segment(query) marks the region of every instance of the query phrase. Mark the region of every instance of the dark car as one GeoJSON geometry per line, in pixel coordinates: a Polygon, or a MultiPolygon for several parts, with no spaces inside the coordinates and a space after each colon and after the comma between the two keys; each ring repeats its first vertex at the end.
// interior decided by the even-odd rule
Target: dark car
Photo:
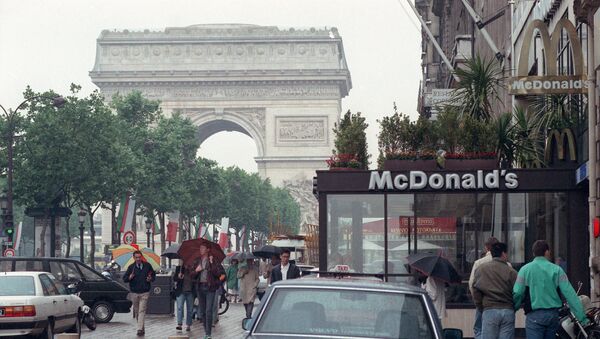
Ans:
{"type": "Polygon", "coordinates": [[[313,338],[381,338],[420,339],[462,338],[462,331],[455,329],[442,330],[440,322],[432,303],[424,290],[407,285],[397,285],[371,280],[351,278],[347,279],[315,278],[306,278],[280,281],[271,285],[251,319],[244,319],[245,338],[288,338],[292,337],[313,338]]]}
{"type": "Polygon", "coordinates": [[[129,313],[132,303],[127,297],[129,290],[124,286],[103,276],[88,266],[76,260],[63,258],[35,258],[13,257],[4,257],[0,259],[0,272],[23,271],[37,271],[50,272],[60,281],[67,285],[71,283],[78,283],[78,288],[80,291],[80,297],[92,310],[97,322],[105,323],[111,320],[115,312],[120,313],[129,313]]]}

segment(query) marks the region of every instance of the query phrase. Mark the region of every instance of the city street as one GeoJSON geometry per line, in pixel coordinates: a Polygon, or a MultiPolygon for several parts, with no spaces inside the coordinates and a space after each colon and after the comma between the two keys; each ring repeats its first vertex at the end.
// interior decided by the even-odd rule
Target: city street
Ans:
{"type": "MultiPolygon", "coordinates": [[[[98,324],[96,331],[91,331],[82,324],[82,334],[81,338],[87,339],[126,338],[136,338],[136,326],[131,313],[127,314],[116,314],[111,322],[104,324],[98,324]]],[[[170,336],[179,335],[186,336],[190,338],[201,338],[205,335],[202,326],[197,320],[194,321],[191,332],[185,332],[185,326],[183,332],[178,333],[175,329],[176,325],[176,316],[166,315],[148,315],[146,318],[146,334],[144,338],[159,338],[164,339],[170,336]]],[[[212,337],[218,339],[241,338],[244,331],[240,326],[245,314],[243,305],[239,303],[237,304],[230,304],[229,310],[224,314],[220,316],[220,320],[213,329],[212,337]]]]}

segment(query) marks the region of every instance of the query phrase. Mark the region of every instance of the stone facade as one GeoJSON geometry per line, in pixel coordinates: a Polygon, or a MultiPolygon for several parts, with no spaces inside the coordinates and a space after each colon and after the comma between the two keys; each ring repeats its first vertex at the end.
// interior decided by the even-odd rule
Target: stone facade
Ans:
{"type": "Polygon", "coordinates": [[[352,85],[341,38],[336,29],[284,29],[268,26],[222,24],[167,28],[163,31],[103,31],[98,39],[95,65],[89,76],[106,97],[139,89],[148,98],[160,100],[164,115],[180,112],[191,119],[198,128],[200,142],[221,131],[237,131],[247,134],[255,141],[258,155],[256,159],[260,175],[278,185],[292,188],[293,195],[301,205],[303,222],[316,224],[316,201],[312,196],[312,179],[316,170],[326,168],[325,162],[334,146],[331,129],[341,114],[341,99],[347,95],[352,85]]]}

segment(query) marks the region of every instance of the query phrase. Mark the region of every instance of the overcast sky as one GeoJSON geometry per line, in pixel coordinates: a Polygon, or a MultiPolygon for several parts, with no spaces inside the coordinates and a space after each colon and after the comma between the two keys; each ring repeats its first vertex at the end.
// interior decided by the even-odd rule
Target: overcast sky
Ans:
{"type": "MultiPolygon", "coordinates": [[[[123,0],[0,0],[0,105],[13,108],[21,102],[23,89],[30,84],[36,92],[52,89],[60,93],[68,93],[70,83],[81,84],[85,94],[97,88],[87,75],[94,65],[97,38],[103,29],[159,29],[213,23],[238,23],[302,28],[311,27],[337,27],[342,38],[353,84],[348,96],[342,100],[343,110],[361,111],[370,125],[367,132],[372,164],[376,162],[378,125],[375,120],[391,113],[394,100],[400,111],[416,117],[417,95],[420,77],[420,35],[414,16],[409,17],[397,0],[191,0],[187,1],[123,0]]],[[[216,160],[224,166],[235,164],[249,171],[256,171],[256,147],[250,138],[237,132],[220,132],[201,144],[201,155],[216,160]]],[[[404,0],[400,0],[406,10],[411,11],[404,0]]]]}

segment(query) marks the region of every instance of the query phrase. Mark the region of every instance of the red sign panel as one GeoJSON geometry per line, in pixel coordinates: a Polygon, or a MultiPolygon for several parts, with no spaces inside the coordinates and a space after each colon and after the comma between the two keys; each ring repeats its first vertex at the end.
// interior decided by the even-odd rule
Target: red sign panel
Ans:
{"type": "MultiPolygon", "coordinates": [[[[418,234],[439,234],[456,233],[456,217],[418,217],[416,220],[418,234]]],[[[388,219],[388,232],[395,234],[408,234],[408,225],[412,228],[414,227],[415,217],[405,217],[401,216],[393,219],[388,219]]],[[[384,219],[363,224],[363,233],[370,234],[383,233],[384,229],[384,219]]]]}

